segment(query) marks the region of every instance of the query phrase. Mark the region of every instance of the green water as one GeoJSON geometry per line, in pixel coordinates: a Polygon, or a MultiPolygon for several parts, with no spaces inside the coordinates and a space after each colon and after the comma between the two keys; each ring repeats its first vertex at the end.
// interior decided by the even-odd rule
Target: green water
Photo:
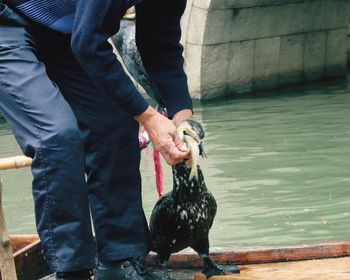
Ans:
{"type": "MultiPolygon", "coordinates": [[[[208,158],[200,161],[208,187],[217,199],[218,211],[211,233],[211,247],[222,248],[239,248],[286,245],[350,239],[350,84],[344,81],[336,81],[305,85],[243,98],[228,99],[202,104],[195,104],[195,117],[203,124],[207,133],[205,141],[208,158]]],[[[5,182],[4,204],[10,233],[35,233],[33,209],[31,194],[31,173],[27,170],[2,171],[0,175],[5,182]]],[[[153,163],[149,151],[143,151],[141,166],[143,177],[144,208],[148,217],[157,198],[154,185],[153,163]]],[[[5,123],[0,119],[0,157],[17,155],[21,152],[5,123]]],[[[171,176],[169,167],[165,167],[165,190],[171,190],[171,176]]]]}

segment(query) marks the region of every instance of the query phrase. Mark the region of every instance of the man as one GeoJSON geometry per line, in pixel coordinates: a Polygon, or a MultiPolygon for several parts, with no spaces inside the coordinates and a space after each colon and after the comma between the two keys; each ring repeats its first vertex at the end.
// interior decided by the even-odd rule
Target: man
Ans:
{"type": "Polygon", "coordinates": [[[185,119],[192,118],[192,105],[183,68],[182,48],[179,43],[180,35],[180,19],[186,4],[186,0],[144,0],[139,3],[129,0],[0,0],[0,25],[0,108],[25,155],[33,158],[32,171],[34,177],[33,186],[37,229],[41,240],[45,257],[51,270],[55,272],[57,279],[90,279],[91,271],[95,264],[96,249],[99,263],[94,279],[133,279],[146,280],[157,279],[137,257],[145,256],[149,252],[151,244],[147,224],[142,207],[139,167],[140,153],[138,139],[138,121],[146,128],[154,145],[171,165],[183,160],[188,154],[176,132],[176,124],[185,119]],[[159,88],[172,121],[162,116],[152,109],[136,89],[113,54],[107,39],[118,31],[120,20],[127,8],[135,4],[137,13],[136,39],[146,70],[159,88]],[[96,243],[92,234],[90,212],[92,217],[96,238],[96,243]]]}

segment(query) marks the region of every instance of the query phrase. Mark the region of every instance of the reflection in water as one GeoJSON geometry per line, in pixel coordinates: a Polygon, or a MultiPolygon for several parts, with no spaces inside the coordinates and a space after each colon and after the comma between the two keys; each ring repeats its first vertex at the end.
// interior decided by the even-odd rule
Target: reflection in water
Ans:
{"type": "MultiPolygon", "coordinates": [[[[335,81],[326,83],[295,87],[262,97],[254,97],[217,101],[195,106],[195,116],[203,125],[207,134],[205,141],[208,157],[200,161],[208,188],[212,191],[218,201],[218,213],[211,232],[212,247],[231,248],[269,246],[348,239],[350,232],[349,214],[350,208],[350,121],[350,91],[347,84],[335,81]]],[[[5,181],[5,209],[11,233],[30,233],[35,231],[33,210],[30,187],[31,176],[29,170],[14,170],[0,173],[5,181]]],[[[144,151],[141,166],[143,181],[144,205],[148,217],[157,198],[154,183],[153,165],[150,152],[144,151]]],[[[18,147],[5,124],[0,121],[0,157],[11,156],[21,153],[18,147]]],[[[169,191],[172,183],[170,168],[165,167],[165,189],[169,191]]]]}

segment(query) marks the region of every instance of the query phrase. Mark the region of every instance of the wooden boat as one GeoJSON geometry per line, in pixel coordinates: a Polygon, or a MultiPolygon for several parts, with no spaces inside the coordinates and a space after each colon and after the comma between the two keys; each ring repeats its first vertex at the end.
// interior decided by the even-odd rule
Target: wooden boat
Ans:
{"type": "MultiPolygon", "coordinates": [[[[241,265],[241,272],[239,275],[217,276],[210,277],[210,280],[255,280],[259,279],[272,280],[346,280],[350,279],[350,241],[340,241],[320,244],[313,244],[275,248],[241,250],[221,252],[212,252],[211,255],[213,259],[222,264],[227,264],[234,263],[241,265]]],[[[17,235],[10,238],[14,254],[17,276],[18,280],[36,280],[45,277],[45,279],[55,279],[50,274],[49,270],[41,253],[40,242],[37,235],[17,235]]],[[[197,255],[193,253],[179,253],[171,256],[169,264],[169,268],[171,268],[173,277],[179,280],[204,280],[205,278],[200,272],[201,262],[197,255]]],[[[0,160],[0,169],[19,168],[31,165],[31,159],[22,157],[16,157],[7,159],[0,160]]],[[[3,240],[8,241],[3,213],[0,213],[2,217],[0,232],[3,240]]],[[[157,271],[156,259],[156,255],[152,254],[147,257],[147,262],[157,271]]],[[[2,210],[1,205],[1,187],[0,190],[0,210],[2,210]]],[[[8,243],[1,244],[5,248],[8,243]]],[[[16,274],[13,268],[13,276],[16,274]]],[[[7,278],[3,280],[14,280],[7,278]]]]}
{"type": "Polygon", "coordinates": [[[41,253],[41,248],[39,239],[37,235],[11,235],[10,238],[13,250],[17,274],[18,279],[27,280],[32,280],[39,279],[44,276],[50,274],[49,270],[43,257],[41,253]]]}
{"type": "MultiPolygon", "coordinates": [[[[214,252],[210,255],[217,261],[223,264],[229,264],[233,262],[241,266],[241,273],[238,275],[214,276],[209,280],[253,280],[258,279],[281,280],[346,280],[350,279],[350,241],[343,241],[320,244],[312,244],[279,248],[252,249],[220,252],[214,252]]],[[[15,260],[18,279],[25,280],[36,280],[50,274],[47,266],[41,254],[40,242],[36,235],[19,235],[11,237],[15,260]]],[[[201,261],[195,253],[179,253],[171,256],[169,264],[173,277],[179,280],[203,280],[206,278],[200,273],[201,261]]],[[[147,261],[152,267],[156,267],[156,256],[152,254],[147,257],[147,261]]],[[[54,279],[49,276],[44,279],[54,279]]]]}

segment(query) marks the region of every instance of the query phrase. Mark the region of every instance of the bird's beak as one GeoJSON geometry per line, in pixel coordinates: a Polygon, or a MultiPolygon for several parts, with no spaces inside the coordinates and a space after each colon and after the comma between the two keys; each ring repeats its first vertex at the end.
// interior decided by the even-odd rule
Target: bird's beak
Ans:
{"type": "Polygon", "coordinates": [[[189,126],[179,126],[178,128],[178,132],[180,136],[182,139],[183,141],[184,136],[189,136],[194,139],[198,144],[199,142],[200,144],[201,140],[193,129],[189,126]]]}
{"type": "Polygon", "coordinates": [[[188,120],[181,123],[178,127],[178,133],[181,139],[185,142],[188,147],[190,151],[191,159],[191,171],[189,177],[189,181],[193,180],[193,178],[198,178],[198,174],[197,169],[198,159],[200,154],[204,154],[203,149],[202,143],[202,139],[204,136],[204,131],[199,123],[192,120],[188,120]]]}
{"type": "Polygon", "coordinates": [[[192,181],[194,177],[195,178],[198,180],[198,169],[197,164],[198,166],[199,151],[199,147],[198,143],[190,136],[186,135],[184,137],[184,141],[187,145],[190,151],[191,161],[191,169],[189,177],[189,181],[192,181]]]}

